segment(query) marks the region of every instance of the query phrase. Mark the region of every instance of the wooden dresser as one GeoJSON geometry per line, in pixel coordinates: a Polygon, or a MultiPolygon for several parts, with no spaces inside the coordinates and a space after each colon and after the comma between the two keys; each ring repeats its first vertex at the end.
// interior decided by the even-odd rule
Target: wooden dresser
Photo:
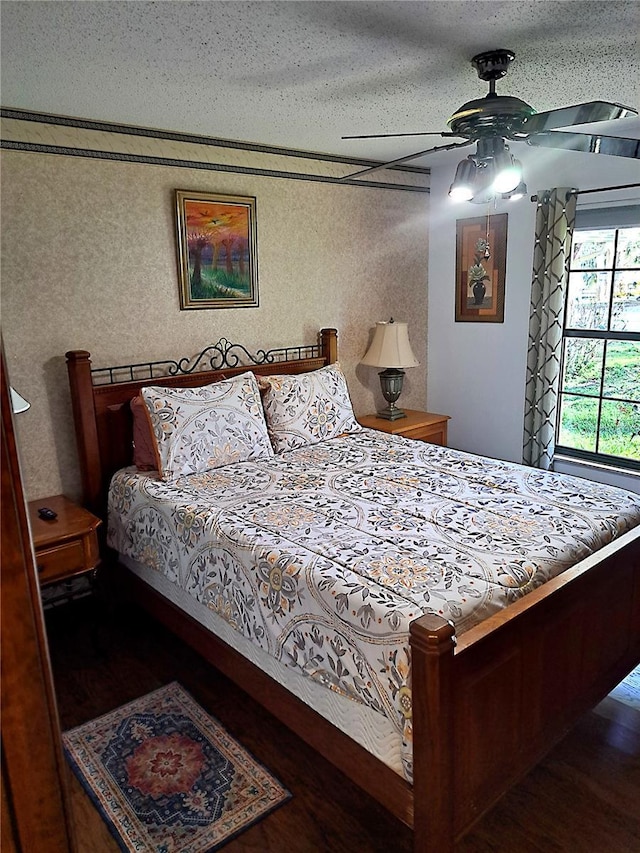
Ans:
{"type": "Polygon", "coordinates": [[[0,613],[2,660],[0,687],[2,694],[1,738],[2,750],[0,813],[0,840],[3,853],[31,851],[71,853],[78,850],[74,838],[68,789],[69,769],[63,755],[61,735],[45,630],[14,431],[4,353],[2,348],[0,393],[2,422],[1,483],[1,503],[0,578],[1,582],[0,613]]]}

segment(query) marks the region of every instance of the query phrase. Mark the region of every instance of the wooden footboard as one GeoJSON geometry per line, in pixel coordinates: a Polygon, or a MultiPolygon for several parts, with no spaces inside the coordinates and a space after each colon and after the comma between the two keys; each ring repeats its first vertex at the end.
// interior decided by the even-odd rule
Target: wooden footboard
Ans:
{"type": "Polygon", "coordinates": [[[414,748],[414,782],[413,787],[180,609],[122,568],[137,601],[403,822],[414,828],[414,853],[453,853],[455,842],[517,782],[571,729],[580,716],[595,705],[640,662],[640,530],[635,530],[609,546],[599,558],[590,558],[456,639],[452,626],[438,616],[425,615],[411,623],[414,748]]]}
{"type": "Polygon", "coordinates": [[[640,531],[636,529],[608,547],[598,558],[590,558],[460,637],[456,645],[452,627],[439,617],[425,616],[413,622],[411,631],[414,738],[414,848],[417,853],[446,853],[460,836],[559,741],[583,714],[597,703],[640,662],[640,531]]]}

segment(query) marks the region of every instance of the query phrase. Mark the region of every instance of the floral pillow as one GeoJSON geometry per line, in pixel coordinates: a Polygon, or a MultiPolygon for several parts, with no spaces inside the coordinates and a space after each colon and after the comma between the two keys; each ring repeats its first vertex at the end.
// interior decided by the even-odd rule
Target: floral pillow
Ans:
{"type": "Polygon", "coordinates": [[[260,386],[263,392],[263,402],[269,434],[275,452],[279,453],[319,442],[342,434],[361,430],[355,418],[345,379],[339,364],[335,363],[315,371],[298,375],[281,375],[260,378],[260,386]]]}
{"type": "Polygon", "coordinates": [[[205,471],[238,462],[273,456],[262,408],[259,389],[254,374],[247,372],[231,379],[196,388],[178,388],[151,386],[140,389],[146,407],[155,439],[159,470],[163,479],[169,481],[181,476],[205,471]]]}

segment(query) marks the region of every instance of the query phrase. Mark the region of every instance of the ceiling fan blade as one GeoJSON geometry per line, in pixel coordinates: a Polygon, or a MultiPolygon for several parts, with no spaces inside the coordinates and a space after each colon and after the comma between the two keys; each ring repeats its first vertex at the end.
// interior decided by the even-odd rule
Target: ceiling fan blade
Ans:
{"type": "Polygon", "coordinates": [[[601,121],[607,121],[637,115],[637,111],[632,108],[618,104],[600,101],[594,101],[537,113],[524,119],[520,130],[526,133],[537,133],[577,125],[601,121]]]}
{"type": "Polygon", "coordinates": [[[594,134],[585,134],[573,132],[549,131],[528,136],[526,142],[531,145],[615,156],[640,159],[640,139],[616,137],[594,134]]]}
{"type": "Polygon", "coordinates": [[[446,145],[434,147],[405,156],[394,160],[361,170],[357,172],[346,175],[339,179],[341,181],[354,178],[405,163],[431,153],[438,151],[444,151],[467,146],[473,143],[470,139],[460,143],[453,143],[446,145]]]}
{"type": "Polygon", "coordinates": [[[451,132],[412,132],[410,133],[371,134],[342,136],[341,139],[363,139],[386,138],[398,137],[419,136],[427,135],[438,136],[445,138],[455,137],[460,138],[459,135],[451,132]]]}

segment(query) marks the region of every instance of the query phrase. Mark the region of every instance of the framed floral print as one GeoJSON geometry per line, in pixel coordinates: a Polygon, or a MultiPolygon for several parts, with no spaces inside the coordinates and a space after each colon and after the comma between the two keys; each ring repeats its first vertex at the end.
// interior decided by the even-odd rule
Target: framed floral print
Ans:
{"type": "Polygon", "coordinates": [[[256,198],[176,190],[177,242],[181,310],[213,308],[251,307],[259,305],[258,290],[256,223],[256,198]]]}
{"type": "Polygon", "coordinates": [[[456,277],[455,322],[504,322],[504,309],[507,231],[507,214],[498,214],[456,221],[456,277]]]}

